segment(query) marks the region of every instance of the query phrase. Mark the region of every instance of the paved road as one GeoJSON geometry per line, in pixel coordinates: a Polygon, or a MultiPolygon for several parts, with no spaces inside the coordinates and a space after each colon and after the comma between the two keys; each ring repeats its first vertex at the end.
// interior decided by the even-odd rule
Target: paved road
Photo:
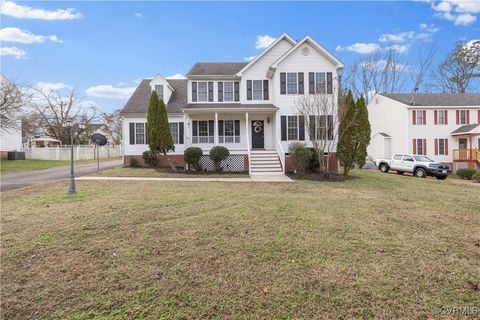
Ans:
{"type": "MultiPolygon", "coordinates": [[[[70,177],[70,166],[62,166],[48,169],[6,174],[2,174],[1,177],[0,187],[1,191],[12,189],[15,189],[27,186],[37,182],[48,180],[65,179],[70,177]]],[[[76,177],[85,175],[97,171],[97,166],[96,162],[91,164],[75,165],[75,175],[76,177]]],[[[100,162],[100,170],[113,168],[122,165],[122,160],[116,160],[112,161],[106,161],[100,162]]]]}

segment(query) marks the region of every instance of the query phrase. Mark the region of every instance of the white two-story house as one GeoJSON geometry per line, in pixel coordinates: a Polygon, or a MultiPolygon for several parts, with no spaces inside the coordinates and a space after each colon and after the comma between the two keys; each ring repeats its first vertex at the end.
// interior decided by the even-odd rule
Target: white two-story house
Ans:
{"type": "MultiPolygon", "coordinates": [[[[225,171],[243,171],[253,173],[281,173],[290,168],[287,152],[289,144],[294,141],[309,141],[308,133],[296,107],[296,101],[303,95],[322,93],[336,101],[338,86],[339,72],[344,67],[342,63],[309,36],[297,41],[284,33],[249,63],[227,62],[195,63],[186,75],[186,79],[166,79],[160,75],[150,79],[143,79],[123,109],[124,161],[127,166],[131,158],[136,157],[140,162],[142,153],[148,149],[145,126],[149,99],[153,89],[166,104],[171,130],[176,149],[170,153],[170,157],[179,166],[184,166],[183,153],[186,148],[193,146],[202,148],[205,156],[203,166],[207,165],[209,150],[214,146],[220,145],[228,148],[231,156],[222,164],[225,171]]],[[[160,159],[162,165],[166,164],[160,159]]]]}
{"type": "Polygon", "coordinates": [[[367,106],[372,133],[370,145],[367,150],[370,158],[389,158],[395,153],[409,153],[425,155],[436,161],[450,164],[454,171],[460,168],[470,167],[480,169],[480,94],[459,94],[423,93],[421,94],[376,94],[367,106]]]}

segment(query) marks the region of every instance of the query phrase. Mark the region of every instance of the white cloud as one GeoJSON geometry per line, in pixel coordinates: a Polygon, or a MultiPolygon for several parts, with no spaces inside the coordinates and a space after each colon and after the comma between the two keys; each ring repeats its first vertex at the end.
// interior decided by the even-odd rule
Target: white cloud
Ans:
{"type": "Polygon", "coordinates": [[[439,28],[432,24],[429,25],[425,23],[421,23],[420,25],[420,29],[430,33],[435,33],[439,31],[439,28]]]}
{"type": "Polygon", "coordinates": [[[120,88],[118,87],[114,87],[111,85],[96,85],[98,86],[93,86],[87,89],[86,92],[89,95],[96,97],[104,98],[121,99],[126,99],[130,97],[133,93],[136,87],[124,87],[120,88]]]}
{"type": "Polygon", "coordinates": [[[1,47],[0,50],[0,56],[12,56],[16,58],[17,59],[24,57],[25,57],[26,53],[25,51],[16,47],[1,47]]]}
{"type": "Polygon", "coordinates": [[[339,45],[338,44],[335,50],[341,52],[339,51],[344,51],[345,48],[343,46],[339,45]]]}
{"type": "Polygon", "coordinates": [[[178,74],[174,74],[166,77],[166,79],[185,79],[187,78],[180,73],[176,73],[178,74]]]}
{"type": "Polygon", "coordinates": [[[262,49],[266,48],[272,43],[276,40],[272,37],[268,35],[260,35],[256,37],[258,38],[257,39],[255,43],[255,48],[258,49],[262,49]]]}
{"type": "Polygon", "coordinates": [[[243,58],[244,60],[249,62],[253,60],[256,56],[248,56],[250,57],[245,57],[243,58]]]}
{"type": "Polygon", "coordinates": [[[410,45],[406,45],[394,44],[393,45],[386,47],[386,49],[395,51],[399,53],[406,53],[410,49],[410,45]]]}
{"type": "Polygon", "coordinates": [[[352,45],[351,45],[346,48],[349,51],[351,51],[362,54],[367,54],[375,52],[379,50],[380,50],[380,46],[378,44],[374,43],[356,43],[352,45]]]}
{"type": "Polygon", "coordinates": [[[43,90],[47,91],[48,90],[55,91],[65,89],[72,89],[73,87],[62,82],[55,83],[43,82],[38,82],[36,85],[36,86],[39,90],[43,90]]]}
{"type": "Polygon", "coordinates": [[[69,20],[78,19],[82,18],[82,14],[78,12],[73,8],[63,9],[49,10],[33,8],[28,6],[18,5],[12,1],[6,1],[0,3],[0,13],[5,15],[14,17],[20,19],[29,19],[52,20],[69,20]]]}
{"type": "Polygon", "coordinates": [[[136,12],[138,13],[133,14],[135,15],[135,17],[139,18],[143,18],[144,17],[142,13],[136,12]]]}
{"type": "Polygon", "coordinates": [[[415,32],[411,31],[407,32],[402,32],[395,34],[384,34],[380,35],[379,40],[381,42],[395,42],[397,43],[404,42],[408,39],[412,39],[415,35],[415,32]]]}
{"type": "Polygon", "coordinates": [[[433,16],[454,22],[454,25],[459,26],[465,26],[469,25],[473,23],[477,20],[477,14],[480,13],[480,1],[476,0],[443,0],[439,1],[431,0],[431,8],[438,13],[433,16]]]}
{"type": "Polygon", "coordinates": [[[43,43],[47,39],[53,42],[62,43],[64,42],[55,35],[46,36],[40,35],[36,35],[31,32],[27,30],[22,30],[18,28],[14,27],[7,27],[0,30],[0,41],[10,42],[14,42],[26,44],[37,43],[43,43]]]}

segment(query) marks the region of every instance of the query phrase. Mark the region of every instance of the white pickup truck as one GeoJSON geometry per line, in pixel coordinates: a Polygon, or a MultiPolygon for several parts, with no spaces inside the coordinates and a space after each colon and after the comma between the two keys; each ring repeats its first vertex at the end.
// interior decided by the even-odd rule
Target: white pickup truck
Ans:
{"type": "Polygon", "coordinates": [[[428,176],[433,176],[440,180],[446,179],[451,172],[450,168],[447,164],[441,163],[436,163],[428,157],[422,155],[404,154],[394,154],[391,159],[376,159],[375,163],[381,172],[386,173],[390,170],[396,171],[398,174],[402,174],[406,172],[412,173],[414,176],[424,178],[428,176]]]}

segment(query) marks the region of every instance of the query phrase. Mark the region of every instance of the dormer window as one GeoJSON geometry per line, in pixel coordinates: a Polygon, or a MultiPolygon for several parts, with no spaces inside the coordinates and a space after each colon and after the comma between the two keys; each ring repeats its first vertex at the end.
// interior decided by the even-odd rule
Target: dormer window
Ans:
{"type": "Polygon", "coordinates": [[[159,99],[164,100],[164,86],[162,85],[155,85],[155,90],[159,98],[159,99]]]}

